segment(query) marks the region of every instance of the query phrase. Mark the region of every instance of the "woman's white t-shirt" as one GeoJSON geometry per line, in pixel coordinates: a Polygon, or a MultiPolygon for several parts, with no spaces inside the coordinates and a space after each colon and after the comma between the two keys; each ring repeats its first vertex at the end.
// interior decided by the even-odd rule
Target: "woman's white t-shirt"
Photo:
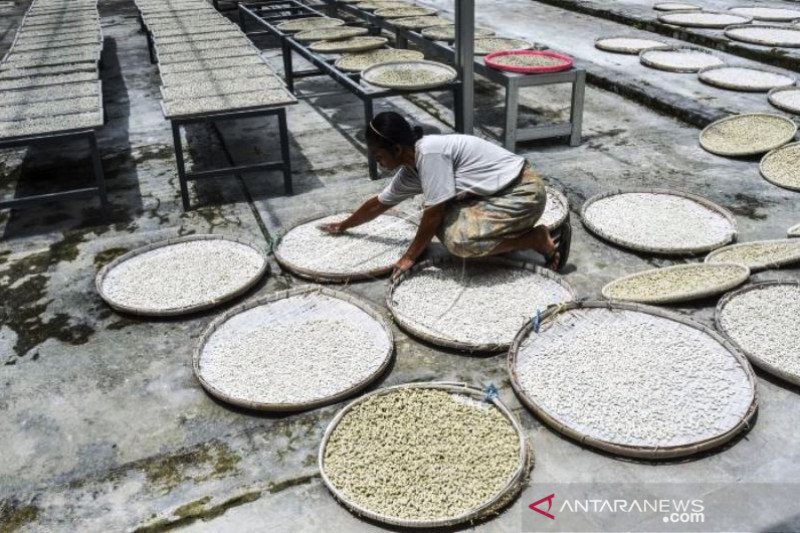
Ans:
{"type": "Polygon", "coordinates": [[[377,196],[381,204],[393,206],[418,194],[423,194],[423,206],[430,207],[454,198],[468,195],[489,196],[509,185],[520,173],[525,163],[525,159],[492,143],[470,135],[451,134],[425,136],[415,144],[416,156],[416,170],[405,166],[398,171],[387,186],[377,196]]]}

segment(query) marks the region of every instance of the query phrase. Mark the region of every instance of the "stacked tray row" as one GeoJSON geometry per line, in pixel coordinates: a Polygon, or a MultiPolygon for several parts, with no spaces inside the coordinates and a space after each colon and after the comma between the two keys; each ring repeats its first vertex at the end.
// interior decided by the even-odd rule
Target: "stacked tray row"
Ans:
{"type": "Polygon", "coordinates": [[[11,47],[0,63],[0,139],[55,133],[65,131],[102,127],[103,123],[102,95],[98,69],[103,40],[96,0],[34,0],[23,18],[11,47]]]}
{"type": "Polygon", "coordinates": [[[283,83],[261,57],[260,52],[237,26],[220,14],[205,0],[138,0],[137,5],[143,22],[152,37],[161,78],[162,109],[167,119],[188,116],[291,104],[297,101],[286,89],[283,83]]]}

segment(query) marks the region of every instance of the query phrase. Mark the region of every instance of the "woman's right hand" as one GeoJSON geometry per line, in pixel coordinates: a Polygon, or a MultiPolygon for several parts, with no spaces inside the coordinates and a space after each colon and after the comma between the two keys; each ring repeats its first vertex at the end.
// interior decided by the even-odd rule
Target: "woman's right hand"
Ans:
{"type": "Polygon", "coordinates": [[[342,223],[325,223],[327,224],[322,224],[318,226],[318,230],[319,229],[327,233],[335,235],[343,233],[345,231],[343,227],[342,223]]]}

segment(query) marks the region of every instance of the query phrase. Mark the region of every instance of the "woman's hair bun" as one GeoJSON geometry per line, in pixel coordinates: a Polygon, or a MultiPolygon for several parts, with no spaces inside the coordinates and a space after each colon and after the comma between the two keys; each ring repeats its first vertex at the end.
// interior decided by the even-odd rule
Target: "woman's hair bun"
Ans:
{"type": "Polygon", "coordinates": [[[421,139],[424,135],[424,131],[422,127],[420,126],[414,126],[413,128],[413,132],[414,136],[417,141],[421,139]]]}

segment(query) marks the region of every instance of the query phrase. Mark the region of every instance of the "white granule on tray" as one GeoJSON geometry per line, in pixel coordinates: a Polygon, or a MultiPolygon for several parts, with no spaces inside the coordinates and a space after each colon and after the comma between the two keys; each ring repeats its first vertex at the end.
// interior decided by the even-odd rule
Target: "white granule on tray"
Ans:
{"type": "Polygon", "coordinates": [[[447,26],[452,25],[452,21],[436,16],[431,15],[427,16],[409,17],[396,19],[392,19],[391,23],[398,27],[416,30],[433,27],[447,26]]]}
{"type": "Polygon", "coordinates": [[[95,95],[99,96],[100,92],[100,86],[97,81],[90,82],[83,82],[71,83],[63,85],[50,85],[42,87],[27,88],[15,90],[8,90],[3,92],[3,104],[6,105],[30,103],[41,101],[45,101],[95,95]]]}
{"type": "Polygon", "coordinates": [[[33,118],[55,116],[76,113],[82,113],[94,111],[100,109],[102,105],[99,98],[92,97],[44,101],[34,103],[29,103],[7,106],[0,104],[0,122],[25,120],[33,118]]]}
{"type": "Polygon", "coordinates": [[[226,321],[212,334],[202,349],[199,363],[200,375],[213,388],[227,396],[240,400],[264,404],[303,404],[323,400],[365,383],[379,371],[391,353],[390,339],[380,323],[355,305],[323,294],[307,294],[295,296],[264,304],[238,314],[226,321]]]}
{"type": "Polygon", "coordinates": [[[56,86],[69,83],[97,80],[98,76],[97,71],[86,71],[67,74],[63,74],[51,76],[38,76],[12,79],[6,80],[0,80],[0,91],[19,89],[38,88],[51,85],[56,86]]]}
{"type": "Polygon", "coordinates": [[[294,97],[284,89],[274,89],[272,90],[259,90],[255,91],[195,98],[187,98],[169,101],[164,101],[165,116],[170,117],[183,116],[209,112],[286,105],[296,101],[294,97]]]}
{"type": "MultiPolygon", "coordinates": [[[[455,25],[451,24],[446,26],[437,26],[425,28],[421,31],[422,36],[430,39],[451,42],[455,40],[455,25]]],[[[494,35],[494,31],[482,28],[476,28],[474,31],[474,37],[476,38],[489,37],[494,35]]]]}
{"type": "Polygon", "coordinates": [[[337,214],[298,226],[288,232],[281,240],[277,250],[282,260],[294,266],[323,275],[365,274],[372,271],[391,268],[404,254],[416,233],[417,227],[410,222],[396,216],[382,215],[363,225],[349,229],[340,235],[331,235],[319,229],[318,225],[345,220],[346,214],[337,214]]]}
{"type": "Polygon", "coordinates": [[[584,210],[584,219],[591,229],[598,231],[606,238],[619,245],[652,250],[658,249],[673,253],[686,253],[694,249],[711,248],[725,244],[735,232],[733,224],[722,214],[691,199],[677,195],[638,192],[615,194],[592,203],[584,210]]]}
{"type": "Polygon", "coordinates": [[[796,114],[800,114],[800,88],[796,88],[794,89],[788,89],[774,92],[768,97],[773,105],[796,114]]]}
{"type": "Polygon", "coordinates": [[[483,408],[458,400],[448,392],[440,390],[408,389],[372,396],[347,412],[332,432],[325,448],[322,468],[333,486],[344,494],[346,500],[372,512],[402,520],[432,520],[458,517],[489,503],[502,494],[521,467],[519,438],[511,422],[496,408],[483,408]]]}
{"type": "Polygon", "coordinates": [[[188,61],[179,63],[163,64],[159,64],[159,72],[163,74],[171,74],[196,71],[208,71],[233,67],[246,67],[250,65],[265,65],[260,56],[256,54],[247,54],[242,56],[217,58],[211,59],[199,59],[195,61],[188,61]]]}
{"type": "Polygon", "coordinates": [[[775,21],[791,21],[796,19],[800,19],[800,11],[793,9],[762,7],[735,7],[730,9],[731,13],[737,14],[753,18],[758,20],[775,21]]]}
{"type": "Polygon", "coordinates": [[[253,78],[264,79],[273,78],[277,79],[272,70],[265,64],[254,64],[252,65],[237,67],[229,67],[206,71],[197,71],[173,73],[161,73],[160,76],[163,85],[167,87],[175,87],[190,84],[213,82],[223,80],[245,80],[253,78]]]}
{"type": "Polygon", "coordinates": [[[722,329],[744,352],[750,354],[769,366],[792,375],[796,383],[800,383],[800,329],[797,324],[800,317],[800,288],[795,284],[781,284],[773,286],[744,291],[727,301],[720,313],[719,318],[722,329]]]}
{"type": "Polygon", "coordinates": [[[313,29],[343,26],[346,23],[340,19],[324,17],[308,17],[288,21],[281,23],[277,26],[277,29],[284,32],[298,32],[313,29]]]}
{"type": "Polygon", "coordinates": [[[749,22],[748,17],[722,13],[697,12],[685,13],[671,13],[659,16],[659,20],[664,23],[681,26],[718,28],[723,28],[730,25],[745,23],[749,22]]]}
{"type": "Polygon", "coordinates": [[[0,80],[5,80],[41,76],[67,75],[79,72],[91,72],[97,75],[97,66],[89,63],[76,63],[74,64],[65,64],[41,67],[12,67],[9,65],[0,64],[0,80]]]}
{"type": "Polygon", "coordinates": [[[713,55],[700,51],[688,49],[664,50],[659,50],[655,49],[644,52],[642,56],[642,62],[647,66],[671,70],[698,71],[703,68],[725,64],[722,60],[713,55]]]}
{"type": "Polygon", "coordinates": [[[157,49],[160,54],[168,54],[186,52],[191,52],[197,50],[205,50],[219,48],[223,48],[235,46],[249,46],[249,41],[243,36],[236,36],[218,40],[195,41],[180,43],[171,43],[165,44],[157,43],[157,49]]]}
{"type": "Polygon", "coordinates": [[[158,37],[158,44],[192,43],[191,42],[213,41],[231,38],[243,35],[241,31],[234,29],[222,29],[224,30],[210,31],[206,33],[172,36],[158,37]]]}
{"type": "Polygon", "coordinates": [[[32,135],[87,128],[100,128],[103,124],[103,114],[101,110],[97,112],[65,115],[8,122],[0,122],[0,138],[5,138],[32,135]]]}
{"type": "Polygon", "coordinates": [[[702,8],[694,4],[678,2],[663,2],[653,5],[654,9],[662,11],[699,10],[702,8]]]}
{"type": "Polygon", "coordinates": [[[199,50],[162,54],[158,54],[159,63],[190,62],[195,62],[208,59],[227,58],[231,58],[237,56],[248,56],[250,55],[258,57],[257,50],[250,46],[242,45],[223,49],[213,49],[199,50]]]}
{"type": "Polygon", "coordinates": [[[765,92],[776,87],[781,87],[794,85],[795,79],[789,76],[784,75],[752,68],[736,67],[726,67],[709,70],[700,74],[700,79],[713,85],[718,85],[730,88],[740,88],[746,90],[756,90],[765,92]]]}
{"type": "Polygon", "coordinates": [[[424,55],[420,52],[412,50],[386,49],[382,49],[361,53],[344,55],[337,60],[335,64],[337,68],[347,71],[355,72],[364,70],[375,65],[391,61],[420,60],[424,59],[424,55]]]}
{"type": "Polygon", "coordinates": [[[537,311],[543,312],[549,305],[574,300],[569,290],[554,280],[526,269],[482,264],[465,263],[464,265],[452,264],[423,268],[401,282],[392,293],[392,311],[407,327],[429,335],[468,345],[494,344],[499,346],[508,345],[522,326],[530,321],[537,311]]]}
{"type": "Polygon", "coordinates": [[[760,27],[756,25],[751,27],[743,27],[726,30],[725,34],[732,39],[758,44],[778,46],[800,46],[800,28],[760,27]]]}
{"type": "Polygon", "coordinates": [[[722,248],[707,256],[705,261],[711,263],[723,262],[744,264],[754,271],[770,268],[777,264],[786,264],[800,262],[800,241],[793,239],[763,241],[737,244],[722,248]]]}
{"type": "Polygon", "coordinates": [[[108,271],[102,282],[101,289],[106,299],[116,304],[149,312],[162,312],[200,305],[220,299],[252,282],[264,265],[264,257],[249,246],[237,242],[217,239],[182,242],[164,246],[136,256],[121,263],[108,271]]]}
{"type": "Polygon", "coordinates": [[[557,421],[574,430],[600,440],[626,446],[655,447],[685,446],[723,435],[732,430],[746,414],[754,398],[748,375],[739,362],[723,345],[706,333],[675,321],[633,311],[598,309],[561,312],[551,321],[547,321],[538,334],[533,334],[523,341],[518,352],[515,368],[519,383],[528,398],[557,421]]]}
{"type": "Polygon", "coordinates": [[[613,38],[600,39],[596,43],[597,48],[634,54],[644,50],[661,47],[665,47],[666,43],[654,39],[617,37],[613,38]]]}
{"type": "Polygon", "coordinates": [[[194,83],[162,88],[165,100],[169,101],[187,98],[199,98],[248,92],[284,88],[282,81],[275,76],[271,75],[261,78],[250,78],[204,81],[198,81],[194,83]]]}
{"type": "Polygon", "coordinates": [[[795,190],[800,190],[800,144],[786,145],[771,152],[761,160],[761,172],[767,180],[778,185],[795,190]]]}
{"type": "Polygon", "coordinates": [[[65,39],[41,41],[21,42],[19,41],[15,43],[13,49],[17,51],[29,51],[42,50],[57,47],[61,48],[82,45],[99,44],[97,37],[93,35],[89,36],[72,39],[65,39]]]}
{"type": "Polygon", "coordinates": [[[521,39],[517,39],[493,37],[476,38],[474,44],[474,51],[475,55],[487,55],[493,52],[513,50],[529,49],[533,47],[532,43],[521,39]]]}

